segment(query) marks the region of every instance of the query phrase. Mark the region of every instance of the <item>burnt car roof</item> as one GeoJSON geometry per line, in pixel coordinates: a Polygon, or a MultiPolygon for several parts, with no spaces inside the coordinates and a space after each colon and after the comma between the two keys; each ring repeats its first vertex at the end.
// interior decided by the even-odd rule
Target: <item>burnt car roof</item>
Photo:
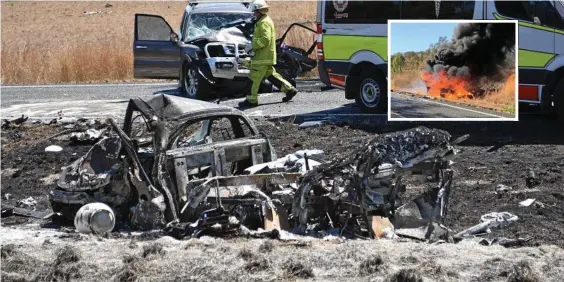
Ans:
{"type": "Polygon", "coordinates": [[[246,6],[241,3],[199,3],[193,7],[192,13],[210,13],[229,12],[252,13],[246,6]]]}
{"type": "Polygon", "coordinates": [[[131,123],[133,116],[133,112],[138,111],[148,120],[152,119],[154,115],[161,121],[168,120],[166,121],[184,122],[191,119],[196,119],[217,116],[238,116],[244,119],[256,132],[256,129],[248,117],[241,111],[235,108],[214,103],[163,94],[158,94],[148,100],[144,100],[140,98],[132,98],[129,102],[124,120],[124,129],[126,133],[129,133],[131,123]]]}
{"type": "Polygon", "coordinates": [[[140,98],[132,98],[130,100],[126,114],[129,114],[133,111],[140,111],[148,118],[154,115],[163,120],[186,119],[195,116],[218,115],[237,115],[246,117],[242,111],[235,109],[235,108],[208,102],[169,95],[163,94],[159,94],[148,100],[144,100],[140,98]]]}
{"type": "Polygon", "coordinates": [[[158,94],[149,100],[145,101],[156,113],[158,117],[169,119],[174,118],[178,118],[185,115],[204,111],[209,112],[228,112],[237,115],[243,115],[242,112],[234,108],[214,103],[198,100],[163,94],[158,94]]]}

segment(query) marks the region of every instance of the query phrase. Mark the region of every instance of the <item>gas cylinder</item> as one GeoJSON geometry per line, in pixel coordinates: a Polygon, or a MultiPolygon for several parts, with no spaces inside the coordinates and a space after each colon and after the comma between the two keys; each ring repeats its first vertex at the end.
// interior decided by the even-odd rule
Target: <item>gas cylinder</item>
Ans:
{"type": "Polygon", "coordinates": [[[107,205],[103,203],[90,203],[81,207],[78,211],[75,217],[74,222],[76,230],[81,233],[90,233],[101,234],[106,233],[112,231],[115,225],[115,215],[113,210],[107,205]]]}

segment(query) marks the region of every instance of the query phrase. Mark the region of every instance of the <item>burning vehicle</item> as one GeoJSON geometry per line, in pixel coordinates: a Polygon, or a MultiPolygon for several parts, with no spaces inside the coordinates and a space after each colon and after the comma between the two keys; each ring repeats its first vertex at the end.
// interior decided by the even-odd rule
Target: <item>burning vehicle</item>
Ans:
{"type": "Polygon", "coordinates": [[[488,88],[486,80],[499,81],[506,81],[506,84],[514,84],[514,62],[510,58],[515,55],[515,25],[511,23],[465,23],[457,25],[452,40],[444,43],[438,48],[433,59],[427,61],[427,69],[421,74],[421,78],[425,82],[428,95],[451,99],[464,99],[480,97],[493,89],[488,88]],[[508,69],[513,69],[512,75],[508,69]]]}
{"type": "MultiPolygon", "coordinates": [[[[194,99],[209,99],[213,93],[239,93],[250,91],[251,83],[248,78],[249,70],[245,65],[245,61],[250,59],[250,55],[245,53],[245,47],[252,39],[254,24],[249,6],[250,2],[233,2],[227,3],[217,2],[191,1],[184,13],[182,23],[177,34],[163,18],[157,15],[135,14],[134,63],[134,76],[138,78],[175,78],[179,80],[179,86],[184,96],[194,99]]],[[[314,35],[316,31],[302,24],[296,23],[291,25],[277,41],[277,60],[276,71],[295,86],[295,80],[300,74],[308,72],[317,67],[317,60],[309,58],[316,46],[314,35]],[[285,41],[290,31],[296,27],[312,33],[312,44],[304,49],[287,45],[285,41]]],[[[265,80],[260,89],[261,93],[273,92],[273,86],[265,80]]],[[[280,89],[281,85],[275,85],[280,89]]]]}
{"type": "Polygon", "coordinates": [[[322,150],[302,150],[279,159],[268,138],[261,133],[243,113],[230,107],[167,95],[159,95],[149,100],[130,99],[122,126],[110,118],[108,132],[87,154],[62,169],[57,187],[51,191],[49,197],[53,211],[70,220],[74,218],[81,230],[106,231],[123,228],[138,230],[160,229],[177,238],[210,234],[244,234],[252,236],[279,236],[281,231],[312,235],[333,234],[357,238],[376,238],[405,233],[423,240],[428,239],[439,230],[448,230],[439,223],[446,213],[452,181],[451,159],[459,151],[453,146],[463,141],[465,136],[450,142],[451,136],[445,131],[422,127],[378,136],[347,157],[326,161],[322,150]],[[435,184],[413,199],[402,201],[406,189],[402,181],[411,174],[422,175],[435,184]],[[97,213],[84,207],[91,205],[95,209],[106,210],[103,223],[97,225],[96,220],[83,218],[97,213]]]}

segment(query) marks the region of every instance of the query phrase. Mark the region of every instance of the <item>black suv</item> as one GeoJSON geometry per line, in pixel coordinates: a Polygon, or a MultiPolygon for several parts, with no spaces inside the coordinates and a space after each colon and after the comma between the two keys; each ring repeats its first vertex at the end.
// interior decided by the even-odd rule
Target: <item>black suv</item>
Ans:
{"type": "MultiPolygon", "coordinates": [[[[135,14],[135,36],[133,49],[134,59],[134,78],[174,78],[179,80],[179,86],[184,96],[193,99],[207,99],[215,97],[217,93],[228,94],[243,94],[250,90],[249,70],[243,66],[242,61],[250,59],[244,48],[252,38],[254,24],[249,2],[228,2],[224,3],[196,1],[191,1],[184,13],[179,32],[177,34],[161,16],[141,14],[135,14]]],[[[277,71],[295,86],[295,80],[298,75],[316,68],[317,62],[309,57],[316,45],[314,39],[311,46],[306,50],[286,45],[284,41],[288,33],[294,26],[299,26],[315,34],[315,30],[297,23],[291,25],[281,38],[277,40],[277,71]]],[[[260,93],[272,92],[273,87],[265,81],[261,87],[260,93]]]]}

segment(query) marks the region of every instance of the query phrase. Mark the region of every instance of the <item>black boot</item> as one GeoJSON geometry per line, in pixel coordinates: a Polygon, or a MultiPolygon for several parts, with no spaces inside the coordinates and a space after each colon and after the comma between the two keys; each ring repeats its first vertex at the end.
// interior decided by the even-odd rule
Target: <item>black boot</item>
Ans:
{"type": "Polygon", "coordinates": [[[244,101],[238,103],[238,108],[240,109],[244,109],[256,107],[258,106],[258,102],[257,104],[249,102],[246,98],[244,101]]]}
{"type": "Polygon", "coordinates": [[[292,100],[293,97],[297,95],[298,91],[295,87],[292,87],[287,93],[286,91],[286,95],[282,100],[282,102],[287,102],[291,100],[292,100]]]}

